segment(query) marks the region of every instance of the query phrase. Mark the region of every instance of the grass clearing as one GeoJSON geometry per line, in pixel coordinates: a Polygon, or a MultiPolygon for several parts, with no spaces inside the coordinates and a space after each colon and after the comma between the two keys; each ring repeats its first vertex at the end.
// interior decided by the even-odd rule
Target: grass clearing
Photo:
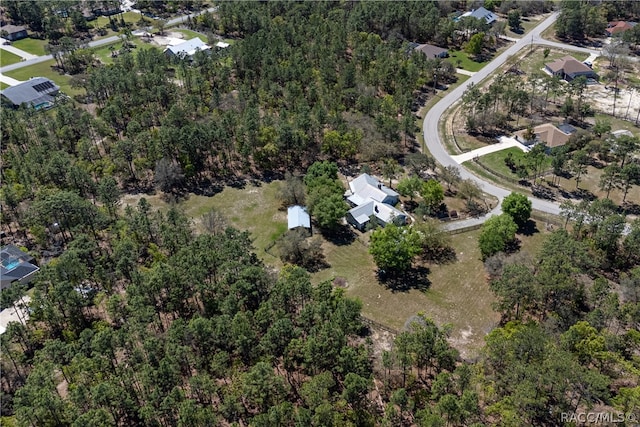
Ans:
{"type": "Polygon", "coordinates": [[[187,40],[198,37],[206,43],[207,41],[207,36],[204,34],[194,31],[186,29],[172,29],[173,32],[176,32],[181,34],[185,36],[185,40],[187,40]]]}
{"type": "Polygon", "coordinates": [[[521,17],[521,24],[522,32],[519,33],[513,32],[507,25],[505,35],[509,37],[517,38],[521,38],[525,36],[530,30],[534,28],[539,24],[545,19],[546,19],[547,15],[545,15],[538,17],[521,17]]]}
{"type": "MultiPolygon", "coordinates": [[[[187,199],[180,201],[177,206],[192,220],[195,228],[199,233],[204,231],[201,221],[202,216],[214,208],[224,215],[230,225],[250,232],[252,236],[257,255],[268,264],[279,267],[281,264],[274,248],[268,252],[264,250],[287,229],[287,212],[278,210],[277,192],[281,184],[278,180],[270,183],[258,186],[248,185],[244,188],[225,187],[223,191],[211,197],[190,194],[187,199]]],[[[122,206],[136,206],[140,198],[145,197],[154,209],[165,211],[169,209],[169,204],[158,195],[126,195],[122,200],[122,206]]]]}
{"type": "MultiPolygon", "coordinates": [[[[601,177],[603,173],[603,169],[599,169],[588,165],[586,172],[581,175],[580,179],[579,188],[587,190],[594,194],[598,198],[602,199],[606,198],[606,191],[600,190],[599,186],[601,177]]],[[[576,191],[576,182],[575,177],[568,179],[560,177],[559,186],[569,192],[576,191]]],[[[626,200],[630,202],[640,203],[640,186],[632,186],[627,195],[626,200]]],[[[610,193],[609,198],[617,205],[621,205],[623,195],[621,190],[613,189],[610,193]]]]}
{"type": "Polygon", "coordinates": [[[21,81],[26,81],[33,77],[46,77],[53,81],[60,87],[62,92],[70,96],[78,94],[84,93],[84,89],[70,87],[71,76],[67,75],[62,75],[50,68],[55,65],[55,60],[51,60],[35,64],[22,68],[6,72],[5,75],[21,81]]]}
{"type": "MultiPolygon", "coordinates": [[[[375,265],[366,245],[362,241],[369,240],[366,234],[352,244],[344,246],[337,246],[327,242],[324,247],[326,258],[331,267],[313,274],[313,282],[318,283],[338,277],[345,278],[347,282],[346,295],[360,299],[363,304],[362,315],[400,331],[408,318],[422,311],[441,325],[449,323],[453,326],[451,341],[462,353],[463,357],[473,358],[484,343],[484,336],[499,322],[499,315],[492,308],[495,299],[488,286],[477,243],[480,231],[476,230],[451,236],[452,244],[457,255],[457,261],[451,264],[431,265],[428,277],[431,284],[428,290],[393,291],[378,282],[375,265]]],[[[536,233],[530,236],[518,236],[522,243],[522,252],[533,254],[538,250],[544,239],[544,233],[536,233]]],[[[538,230],[544,230],[544,224],[537,224],[538,230]]]]}
{"type": "Polygon", "coordinates": [[[32,38],[26,38],[12,42],[12,46],[25,51],[32,54],[40,56],[46,55],[45,47],[48,43],[47,40],[36,39],[32,38]]]}
{"type": "MultiPolygon", "coordinates": [[[[113,44],[102,46],[98,48],[92,48],[95,55],[102,63],[107,64],[111,64],[114,62],[114,58],[111,56],[113,51],[119,51],[123,47],[123,43],[119,41],[113,44]]],[[[132,37],[129,42],[137,46],[133,51],[134,56],[138,50],[143,49],[147,49],[153,47],[158,47],[147,43],[146,43],[141,39],[137,37],[132,37]]]]}
{"type": "Polygon", "coordinates": [[[535,72],[543,72],[542,70],[545,66],[545,64],[556,60],[568,55],[573,57],[577,60],[581,62],[587,59],[589,55],[585,53],[568,51],[559,49],[549,48],[549,54],[545,59],[544,52],[548,47],[542,46],[534,46],[533,50],[525,54],[524,58],[519,62],[520,69],[529,74],[535,72]]]}
{"type": "Polygon", "coordinates": [[[0,82],[0,90],[3,90],[9,87],[11,86],[3,82],[0,82]]]}
{"type": "MultiPolygon", "coordinates": [[[[522,162],[526,162],[526,153],[515,147],[511,147],[509,148],[482,156],[479,160],[486,166],[492,170],[515,179],[519,179],[519,177],[514,173],[511,170],[505,163],[505,159],[510,155],[511,155],[516,165],[522,162]]],[[[545,160],[542,169],[545,170],[551,167],[551,159],[549,156],[545,156],[545,160]]]]}
{"type": "Polygon", "coordinates": [[[22,57],[8,51],[2,49],[1,51],[0,49],[0,66],[3,67],[7,65],[13,64],[16,63],[21,62],[22,58],[22,57]]]}
{"type": "Polygon", "coordinates": [[[449,58],[447,58],[455,67],[463,69],[469,71],[476,72],[483,68],[489,61],[478,62],[471,59],[467,53],[463,51],[454,51],[449,51],[449,58]]]}

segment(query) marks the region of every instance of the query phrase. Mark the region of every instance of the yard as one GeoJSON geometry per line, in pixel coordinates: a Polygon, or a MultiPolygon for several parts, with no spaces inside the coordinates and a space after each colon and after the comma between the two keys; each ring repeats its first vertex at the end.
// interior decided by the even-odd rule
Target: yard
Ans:
{"type": "Polygon", "coordinates": [[[12,42],[12,45],[17,48],[25,51],[32,54],[40,56],[46,55],[45,47],[48,43],[47,40],[30,38],[23,39],[12,42]]]}
{"type": "MultiPolygon", "coordinates": [[[[393,291],[378,282],[375,265],[365,243],[369,239],[366,235],[350,244],[342,246],[325,242],[324,249],[327,260],[331,267],[313,274],[314,283],[341,278],[346,280],[346,294],[363,302],[363,315],[377,322],[400,331],[408,318],[420,312],[432,318],[440,325],[449,324],[453,326],[451,341],[465,358],[474,358],[484,342],[484,336],[499,322],[499,317],[492,307],[494,297],[487,284],[484,270],[477,244],[479,230],[452,235],[452,244],[455,250],[457,259],[454,263],[430,266],[427,278],[430,284],[427,290],[412,289],[405,291],[393,291]]],[[[523,250],[533,254],[538,250],[544,238],[544,233],[536,233],[530,236],[518,236],[522,242],[523,250]]],[[[544,225],[538,224],[537,228],[544,231],[544,225]]]]}
{"type": "Polygon", "coordinates": [[[542,16],[524,17],[521,18],[521,26],[522,32],[518,33],[513,32],[507,25],[505,35],[509,37],[521,38],[527,34],[530,30],[534,28],[544,20],[549,15],[540,15],[542,16]]]}
{"type": "Polygon", "coordinates": [[[22,68],[6,72],[5,75],[21,81],[26,81],[33,77],[46,77],[53,81],[60,86],[62,92],[70,96],[83,93],[85,90],[78,88],[72,88],[70,84],[71,76],[66,75],[62,75],[50,68],[55,65],[55,60],[51,60],[35,64],[22,68]]]}
{"type": "Polygon", "coordinates": [[[10,52],[4,50],[0,50],[0,67],[4,67],[4,66],[20,62],[22,58],[21,57],[10,52]]]}
{"type": "Polygon", "coordinates": [[[525,55],[519,63],[519,68],[523,71],[529,74],[535,72],[541,72],[546,63],[552,62],[563,57],[568,55],[573,57],[577,60],[581,62],[587,59],[589,55],[585,53],[565,51],[566,50],[555,49],[551,48],[547,57],[544,57],[545,46],[535,46],[532,51],[525,54],[525,55]]]}
{"type": "MultiPolygon", "coordinates": [[[[123,44],[122,42],[116,42],[116,43],[109,45],[102,46],[98,48],[93,48],[94,54],[102,63],[107,64],[112,64],[113,62],[112,51],[118,51],[122,48],[123,44]]],[[[149,48],[151,45],[142,41],[139,37],[131,37],[130,42],[137,46],[137,49],[149,48]]]]}
{"type": "Polygon", "coordinates": [[[468,71],[477,72],[487,64],[490,61],[488,60],[481,62],[477,62],[471,59],[469,55],[463,51],[457,51],[453,50],[449,52],[449,58],[446,58],[457,68],[461,68],[468,71]]]}
{"type": "Polygon", "coordinates": [[[189,40],[193,38],[199,38],[205,42],[206,44],[207,40],[207,36],[204,34],[190,30],[186,29],[172,29],[173,33],[174,32],[180,33],[185,36],[185,40],[189,40]]]}

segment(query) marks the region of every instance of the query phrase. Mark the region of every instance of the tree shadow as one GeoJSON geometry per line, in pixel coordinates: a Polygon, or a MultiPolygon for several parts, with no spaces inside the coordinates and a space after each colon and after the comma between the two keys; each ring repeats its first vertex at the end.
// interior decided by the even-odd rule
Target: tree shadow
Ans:
{"type": "Polygon", "coordinates": [[[334,230],[327,230],[325,229],[321,230],[321,233],[326,240],[332,243],[337,246],[341,246],[348,245],[354,242],[357,236],[351,229],[350,226],[341,226],[334,230]]]}
{"type": "Polygon", "coordinates": [[[539,231],[535,222],[536,221],[534,221],[530,219],[519,229],[519,233],[525,236],[531,236],[536,233],[539,233],[539,231]]]}
{"type": "Polygon", "coordinates": [[[378,270],[377,273],[380,283],[393,292],[407,292],[413,289],[416,289],[423,292],[428,290],[431,285],[428,275],[430,271],[427,267],[421,266],[414,266],[403,272],[398,272],[378,270]]]}
{"type": "Polygon", "coordinates": [[[446,247],[442,248],[438,248],[428,252],[423,255],[422,259],[427,262],[431,262],[437,264],[449,264],[453,263],[457,261],[457,254],[455,250],[451,247],[446,247]]]}
{"type": "Polygon", "coordinates": [[[640,215],[640,204],[638,204],[633,202],[625,201],[621,208],[623,213],[629,215],[640,215]]]}
{"type": "Polygon", "coordinates": [[[505,248],[505,254],[513,254],[519,252],[521,248],[521,242],[519,239],[515,238],[515,239],[508,243],[507,244],[505,248]]]}

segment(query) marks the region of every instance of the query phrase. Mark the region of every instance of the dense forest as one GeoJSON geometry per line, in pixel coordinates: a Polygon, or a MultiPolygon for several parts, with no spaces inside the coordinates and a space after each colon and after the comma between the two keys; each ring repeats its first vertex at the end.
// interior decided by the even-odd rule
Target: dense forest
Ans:
{"type": "MultiPolygon", "coordinates": [[[[371,163],[402,157],[414,147],[416,98],[438,83],[453,83],[452,65],[411,52],[408,42],[463,44],[471,33],[485,31],[480,22],[452,23],[451,14],[467,6],[453,2],[222,2],[216,15],[206,14],[193,22],[194,28],[234,37],[231,49],[197,56],[193,62],[171,62],[156,48],[142,48],[119,56],[111,66],[92,63],[73,79],[84,95],[58,103],[51,111],[1,109],[2,171],[2,225],[6,235],[44,262],[30,292],[29,322],[11,323],[0,339],[2,424],[24,426],[329,426],[562,425],[564,415],[583,410],[640,416],[640,223],[636,222],[624,238],[615,209],[605,203],[587,203],[565,211],[570,231],[554,231],[532,259],[494,255],[485,260],[488,281],[497,298],[503,322],[486,337],[486,346],[477,360],[464,361],[447,341],[449,326],[435,324],[426,313],[417,314],[395,338],[390,351],[374,352],[373,329],[362,321],[360,304],[326,282],[312,287],[308,272],[290,264],[276,272],[255,256],[249,233],[229,227],[219,217],[201,235],[175,205],[165,212],[155,211],[143,196],[136,207],[120,207],[122,193],[145,190],[176,196],[187,190],[209,194],[241,178],[266,179],[304,170],[316,160],[371,163]]],[[[24,306],[26,289],[16,285],[1,293],[2,308],[24,306]]],[[[523,13],[539,13],[546,3],[491,2],[501,14],[518,6],[523,13]]],[[[18,17],[43,10],[45,2],[31,2],[35,9],[22,9],[19,2],[7,2],[18,17]]],[[[315,186],[317,199],[325,194],[315,186]]]]}

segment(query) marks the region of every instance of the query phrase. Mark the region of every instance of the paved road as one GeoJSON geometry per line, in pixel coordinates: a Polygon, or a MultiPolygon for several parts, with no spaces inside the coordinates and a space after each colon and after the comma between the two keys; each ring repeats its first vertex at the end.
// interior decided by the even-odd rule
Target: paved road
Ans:
{"type": "MultiPolygon", "coordinates": [[[[445,111],[459,100],[464,92],[470,84],[477,84],[486,78],[511,57],[530,44],[533,36],[534,43],[554,46],[556,42],[548,42],[540,37],[541,33],[555,22],[559,13],[553,13],[526,36],[507,48],[504,52],[463,83],[448,94],[432,107],[428,112],[423,123],[423,132],[427,148],[439,163],[444,166],[452,166],[458,169],[463,179],[471,179],[479,185],[483,191],[494,196],[499,199],[498,207],[493,209],[486,217],[465,221],[470,223],[459,227],[472,225],[473,221],[484,221],[487,217],[500,213],[499,205],[504,197],[508,196],[512,191],[500,187],[473,174],[458,164],[446,150],[438,130],[438,124],[445,111]]],[[[548,201],[530,197],[534,209],[556,215],[561,212],[558,204],[548,201]]],[[[576,48],[572,46],[559,44],[561,48],[569,50],[579,50],[584,48],[576,48]]]]}
{"type": "MultiPolygon", "coordinates": [[[[0,74],[17,69],[54,59],[51,55],[44,55],[13,64],[0,68],[0,74]]],[[[210,12],[214,12],[218,9],[214,7],[215,8],[210,8],[205,11],[198,12],[187,15],[182,15],[168,21],[167,22],[165,27],[171,27],[186,22],[188,17],[193,18],[207,11],[210,12]]],[[[97,47],[118,42],[121,39],[117,36],[113,36],[102,39],[93,41],[88,43],[88,47],[97,47]]]]}

